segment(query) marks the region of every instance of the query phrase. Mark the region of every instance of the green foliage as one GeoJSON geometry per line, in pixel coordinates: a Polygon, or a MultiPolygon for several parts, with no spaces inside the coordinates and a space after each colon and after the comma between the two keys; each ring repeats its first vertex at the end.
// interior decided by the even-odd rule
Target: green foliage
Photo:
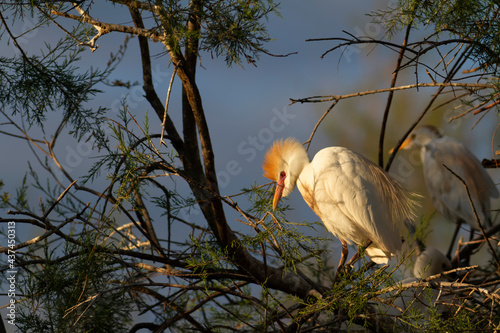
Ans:
{"type": "MultiPolygon", "coordinates": [[[[376,21],[385,25],[389,34],[393,35],[406,27],[409,23],[426,28],[431,26],[435,31],[434,35],[437,45],[454,44],[458,42],[464,43],[469,49],[469,59],[475,62],[480,68],[498,75],[498,68],[500,56],[500,26],[498,22],[498,4],[494,1],[455,0],[451,1],[429,1],[403,0],[391,7],[372,13],[376,21]]],[[[427,45],[432,47],[432,42],[427,45]]]]}
{"type": "Polygon", "coordinates": [[[20,307],[18,326],[20,332],[126,332],[131,320],[132,300],[126,289],[127,281],[123,280],[124,276],[119,263],[114,258],[102,253],[96,252],[95,244],[102,238],[97,231],[91,231],[86,233],[80,238],[81,244],[77,245],[67,243],[62,250],[57,247],[51,247],[48,242],[38,250],[44,253],[37,261],[38,265],[18,276],[19,280],[19,285],[28,301],[20,307]]]}
{"type": "Polygon", "coordinates": [[[196,238],[190,235],[192,249],[191,256],[186,259],[188,266],[193,269],[193,271],[200,273],[202,277],[206,277],[206,273],[209,271],[215,271],[219,269],[229,269],[234,268],[234,266],[228,255],[217,246],[217,242],[211,234],[205,234],[196,238]]]}
{"type": "Polygon", "coordinates": [[[15,206],[19,208],[20,209],[29,209],[28,204],[28,190],[29,188],[27,182],[27,175],[24,175],[22,185],[17,189],[15,206]]]}
{"type": "Polygon", "coordinates": [[[94,87],[97,82],[102,79],[102,73],[89,72],[81,73],[77,65],[82,48],[75,48],[73,44],[66,39],[59,42],[55,49],[49,47],[43,56],[27,56],[23,55],[13,58],[0,57],[0,100],[4,106],[9,108],[12,114],[20,114],[30,126],[35,124],[43,129],[48,111],[63,110],[63,117],[69,121],[75,128],[74,133],[79,139],[97,125],[105,110],[101,108],[94,110],[82,106],[100,91],[94,87]],[[64,53],[64,57],[54,55],[56,49],[58,53],[64,53]]]}
{"type": "Polygon", "coordinates": [[[243,242],[248,248],[258,252],[262,250],[262,246],[271,247],[276,253],[277,257],[272,257],[268,259],[271,263],[284,265],[285,269],[290,269],[295,270],[296,266],[303,262],[312,258],[317,258],[323,252],[322,245],[327,240],[323,238],[311,236],[310,232],[315,230],[316,225],[323,229],[325,228],[321,222],[294,222],[285,220],[285,213],[291,209],[287,205],[280,207],[272,214],[265,214],[272,210],[272,197],[274,192],[267,187],[262,187],[255,184],[252,188],[243,190],[252,206],[248,211],[257,216],[262,216],[258,223],[258,227],[254,229],[259,231],[252,235],[241,235],[243,242]]]}
{"type": "Polygon", "coordinates": [[[229,65],[236,64],[241,65],[241,60],[244,57],[248,63],[254,63],[260,52],[264,50],[263,45],[270,40],[266,27],[262,21],[271,13],[277,13],[277,5],[272,1],[249,1],[240,0],[236,1],[210,1],[206,3],[206,24],[203,28],[201,49],[213,53],[218,57],[225,56],[226,63],[229,65]]]}

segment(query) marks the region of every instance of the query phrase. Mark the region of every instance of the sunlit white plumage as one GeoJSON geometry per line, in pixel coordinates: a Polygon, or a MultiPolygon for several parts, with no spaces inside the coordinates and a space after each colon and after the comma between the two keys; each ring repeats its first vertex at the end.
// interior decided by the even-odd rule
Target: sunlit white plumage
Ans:
{"type": "Polygon", "coordinates": [[[289,195],[296,185],[306,202],[324,223],[328,230],[342,241],[343,247],[347,252],[346,242],[362,246],[372,243],[365,251],[375,263],[387,263],[391,256],[401,248],[401,235],[405,228],[404,220],[413,218],[412,211],[415,203],[407,192],[393,179],[385,173],[375,164],[357,153],[342,147],[331,147],[323,149],[316,154],[311,162],[304,147],[294,139],[277,140],[266,154],[263,168],[265,172],[264,176],[277,182],[276,190],[273,202],[274,209],[281,197],[289,195]]]}
{"type": "MultiPolygon", "coordinates": [[[[436,210],[446,218],[458,224],[466,223],[476,230],[480,230],[474,214],[465,187],[459,179],[443,166],[444,164],[466,182],[479,219],[484,228],[491,226],[490,213],[490,198],[497,198],[499,193],[492,180],[479,161],[463,144],[448,136],[443,136],[439,130],[433,126],[426,125],[416,128],[400,148],[404,149],[415,147],[420,148],[424,177],[431,200],[436,210]]],[[[451,250],[451,246],[448,252],[449,257],[451,250]]]]}

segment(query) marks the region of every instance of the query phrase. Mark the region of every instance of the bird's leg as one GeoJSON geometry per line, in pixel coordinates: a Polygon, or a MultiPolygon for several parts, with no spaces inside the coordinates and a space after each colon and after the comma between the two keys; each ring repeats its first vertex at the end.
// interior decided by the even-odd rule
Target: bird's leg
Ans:
{"type": "MultiPolygon", "coordinates": [[[[472,253],[466,257],[463,263],[464,266],[469,266],[470,262],[470,257],[472,254],[472,253]]],[[[471,242],[474,236],[474,229],[471,228],[470,232],[469,241],[470,242],[471,242]]],[[[457,253],[459,253],[458,250],[457,248],[457,253]]],[[[460,259],[461,261],[461,258],[460,259]]]]}
{"type": "Polygon", "coordinates": [[[471,242],[473,240],[474,236],[474,229],[471,228],[470,233],[469,242],[471,242]]]}
{"type": "Polygon", "coordinates": [[[367,245],[358,246],[358,250],[353,256],[344,266],[351,267],[361,258],[361,253],[364,253],[367,248],[372,244],[372,241],[370,240],[365,244],[367,245]]]}
{"type": "Polygon", "coordinates": [[[451,258],[451,254],[453,247],[454,244],[457,236],[460,229],[461,223],[461,221],[458,221],[456,224],[456,228],[452,237],[452,239],[448,250],[446,255],[449,260],[451,258]]]}
{"type": "Polygon", "coordinates": [[[347,258],[348,252],[347,242],[345,240],[341,240],[342,245],[342,249],[341,256],[337,269],[333,282],[334,285],[338,277],[340,271],[343,267],[345,263],[347,258]]]}

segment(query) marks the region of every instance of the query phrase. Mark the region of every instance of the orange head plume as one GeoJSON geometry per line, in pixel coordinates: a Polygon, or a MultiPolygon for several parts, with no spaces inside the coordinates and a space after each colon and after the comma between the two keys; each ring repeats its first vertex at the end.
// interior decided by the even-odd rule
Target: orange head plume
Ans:
{"type": "MultiPolygon", "coordinates": [[[[276,140],[269,149],[265,155],[263,164],[264,176],[267,178],[277,182],[275,193],[273,200],[273,210],[275,209],[285,189],[285,179],[287,178],[289,170],[287,160],[290,154],[294,152],[298,149],[301,151],[304,149],[298,141],[292,138],[290,138],[283,140],[276,140]]],[[[287,189],[288,193],[292,189],[287,189]]]]}
{"type": "Polygon", "coordinates": [[[296,149],[303,149],[302,145],[294,138],[288,138],[284,140],[280,139],[275,141],[268,150],[265,155],[263,164],[264,176],[265,177],[273,181],[279,181],[280,172],[283,171],[287,153],[295,150],[296,149]]]}

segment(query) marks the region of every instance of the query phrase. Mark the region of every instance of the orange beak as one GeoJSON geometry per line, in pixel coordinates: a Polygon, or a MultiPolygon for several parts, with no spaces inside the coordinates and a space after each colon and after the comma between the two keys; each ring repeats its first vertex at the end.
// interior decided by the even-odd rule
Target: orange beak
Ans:
{"type": "MultiPolygon", "coordinates": [[[[411,144],[412,140],[411,141],[408,137],[401,145],[399,148],[399,150],[401,150],[405,149],[411,144]]],[[[394,148],[392,148],[389,152],[389,154],[392,154],[394,150],[394,148]]]]}
{"type": "Polygon", "coordinates": [[[285,187],[284,183],[286,176],[287,175],[282,175],[277,183],[277,184],[273,200],[273,211],[275,210],[278,204],[278,203],[282,196],[283,191],[285,187]]]}

